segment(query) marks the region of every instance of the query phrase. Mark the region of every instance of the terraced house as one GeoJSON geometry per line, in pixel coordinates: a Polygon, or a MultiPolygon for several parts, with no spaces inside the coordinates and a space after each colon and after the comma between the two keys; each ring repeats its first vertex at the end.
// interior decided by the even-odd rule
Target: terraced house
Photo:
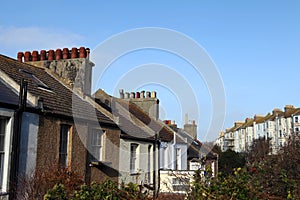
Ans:
{"type": "Polygon", "coordinates": [[[15,191],[20,189],[18,182],[23,177],[31,176],[35,173],[50,170],[56,166],[65,167],[76,172],[88,182],[93,181],[101,181],[107,178],[118,180],[118,172],[112,173],[112,169],[119,167],[119,153],[118,149],[121,132],[111,115],[89,97],[91,72],[93,64],[89,60],[88,56],[89,50],[85,48],[79,49],[75,48],[70,51],[66,49],[63,57],[60,49],[56,51],[56,58],[53,50],[37,52],[26,52],[23,60],[24,53],[17,54],[19,61],[0,55],[0,85],[1,155],[0,187],[3,198],[15,199],[15,191]],[[104,160],[111,163],[111,167],[94,167],[93,162],[104,160]],[[82,79],[79,85],[74,85],[76,77],[82,79]]]}
{"type": "Polygon", "coordinates": [[[221,133],[219,137],[216,142],[224,152],[228,149],[233,150],[237,152],[243,152],[247,150],[252,144],[255,139],[261,138],[270,139],[271,153],[276,154],[280,148],[286,143],[290,135],[294,133],[299,133],[299,118],[300,108],[296,108],[291,105],[286,105],[283,110],[276,108],[272,112],[264,116],[260,115],[256,115],[252,118],[248,118],[244,121],[240,122],[235,122],[234,126],[221,133]]]}
{"type": "MultiPolygon", "coordinates": [[[[191,137],[184,131],[174,130],[166,124],[158,119],[159,113],[158,100],[155,92],[137,92],[125,93],[120,89],[120,98],[110,96],[100,89],[91,95],[91,81],[93,64],[89,58],[89,48],[80,47],[80,48],[35,51],[19,52],[16,60],[0,54],[0,196],[4,199],[17,199],[16,192],[23,189],[22,180],[26,178],[33,178],[37,173],[50,172],[57,167],[75,171],[87,184],[93,181],[100,182],[109,179],[119,183],[124,182],[133,182],[139,184],[147,192],[155,193],[162,189],[161,184],[161,172],[195,170],[199,169],[202,156],[200,151],[201,143],[195,139],[197,134],[195,124],[186,127],[193,132],[191,137]]],[[[171,179],[171,184],[174,192],[178,191],[180,183],[171,179]]]]}

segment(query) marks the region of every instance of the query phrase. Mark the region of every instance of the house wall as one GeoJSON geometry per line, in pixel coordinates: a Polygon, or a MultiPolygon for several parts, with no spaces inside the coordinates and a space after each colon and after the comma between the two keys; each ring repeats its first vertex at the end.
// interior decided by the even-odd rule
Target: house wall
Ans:
{"type": "MultiPolygon", "coordinates": [[[[139,184],[144,183],[153,184],[153,171],[154,167],[153,160],[153,143],[151,142],[143,142],[131,140],[121,139],[120,142],[120,152],[119,173],[120,173],[119,182],[123,182],[122,181],[126,183],[131,182],[139,184]],[[134,143],[139,145],[138,154],[138,174],[130,174],[130,145],[134,143]],[[150,163],[148,161],[148,148],[151,144],[150,163]],[[150,171],[149,169],[150,166],[150,171]]],[[[158,164],[156,161],[156,165],[155,169],[157,174],[158,164]]],[[[158,151],[158,147],[156,150],[156,157],[157,159],[158,151]]]]}
{"type": "MultiPolygon", "coordinates": [[[[98,182],[102,182],[108,179],[118,182],[119,181],[118,179],[120,175],[119,170],[118,172],[119,166],[119,158],[120,136],[120,130],[118,129],[109,129],[104,127],[103,129],[106,131],[105,138],[104,147],[103,149],[104,157],[103,161],[104,165],[95,166],[91,166],[89,160],[87,163],[87,173],[89,177],[86,177],[89,179],[88,182],[94,181],[98,182]]],[[[121,160],[122,163],[125,160],[121,160]]]]}
{"type": "Polygon", "coordinates": [[[19,168],[19,177],[25,176],[30,176],[34,173],[36,165],[37,147],[37,139],[39,127],[39,116],[36,114],[25,112],[24,111],[22,118],[20,145],[20,149],[19,168]]]}
{"type": "Polygon", "coordinates": [[[71,125],[69,140],[68,168],[73,171],[74,171],[88,183],[95,181],[96,182],[102,182],[107,179],[111,179],[117,182],[118,181],[119,153],[119,140],[120,130],[112,128],[103,127],[106,131],[105,147],[103,148],[105,159],[105,165],[95,166],[91,165],[91,158],[86,148],[88,144],[87,138],[91,127],[93,126],[85,122],[79,123],[77,122],[75,127],[72,121],[55,118],[47,116],[40,117],[37,145],[36,168],[38,173],[44,170],[49,170],[49,167],[58,166],[60,139],[60,124],[66,124],[71,125]]]}
{"type": "Polygon", "coordinates": [[[180,148],[181,152],[181,162],[180,160],[181,165],[179,168],[179,170],[187,170],[187,144],[178,144],[171,142],[162,142],[162,143],[160,147],[160,167],[161,169],[172,170],[176,170],[176,148],[180,148]]]}

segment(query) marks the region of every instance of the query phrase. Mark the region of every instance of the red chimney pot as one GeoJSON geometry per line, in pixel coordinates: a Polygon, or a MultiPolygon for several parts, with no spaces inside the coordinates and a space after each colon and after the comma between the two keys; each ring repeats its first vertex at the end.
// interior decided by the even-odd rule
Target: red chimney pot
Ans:
{"type": "Polygon", "coordinates": [[[140,98],[140,92],[136,92],[136,98],[140,98]]]}
{"type": "Polygon", "coordinates": [[[18,52],[17,57],[19,62],[23,62],[23,58],[24,54],[23,52],[18,52]]]}
{"type": "Polygon", "coordinates": [[[86,51],[85,47],[80,47],[79,52],[79,58],[86,58],[86,51]]]}
{"type": "Polygon", "coordinates": [[[31,61],[31,52],[27,51],[26,50],[24,58],[24,62],[28,62],[31,61]]]}
{"type": "Polygon", "coordinates": [[[54,60],[54,56],[55,54],[54,50],[49,50],[48,53],[48,60],[50,61],[54,60]]]}
{"type": "Polygon", "coordinates": [[[63,57],[63,59],[69,59],[69,49],[67,48],[63,48],[63,53],[62,51],[63,57]]]}
{"type": "Polygon", "coordinates": [[[61,49],[57,49],[55,53],[55,58],[56,60],[60,60],[62,57],[62,53],[61,49]]]}
{"type": "Polygon", "coordinates": [[[78,50],[75,46],[73,49],[72,47],[71,54],[71,58],[73,59],[74,58],[78,58],[78,50]]]}
{"type": "Polygon", "coordinates": [[[40,60],[42,61],[46,60],[46,50],[41,50],[40,53],[40,60]]]}
{"type": "Polygon", "coordinates": [[[33,51],[32,54],[32,61],[38,61],[39,60],[39,56],[38,51],[33,51]]]}

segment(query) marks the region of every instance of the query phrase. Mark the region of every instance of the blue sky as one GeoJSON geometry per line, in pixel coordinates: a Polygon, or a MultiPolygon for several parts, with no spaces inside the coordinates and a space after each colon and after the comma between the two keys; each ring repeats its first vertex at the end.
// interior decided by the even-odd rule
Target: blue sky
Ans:
{"type": "MultiPolygon", "coordinates": [[[[0,25],[0,53],[15,58],[18,51],[84,46],[93,49],[99,44],[111,36],[131,29],[147,27],[160,27],[174,30],[189,36],[204,48],[216,65],[223,80],[226,96],[226,116],[224,124],[224,128],[232,126],[234,121],[243,120],[256,114],[266,114],[276,107],[282,108],[287,104],[292,104],[299,107],[300,94],[299,89],[300,45],[300,1],[282,1],[272,0],[260,1],[256,0],[246,1],[231,0],[225,1],[145,1],[92,1],[82,2],[53,0],[50,5],[49,1],[12,1],[1,2],[0,25]]],[[[211,108],[210,96],[203,80],[193,70],[189,64],[180,58],[167,52],[152,50],[145,50],[131,53],[122,57],[112,64],[112,65],[98,85],[110,94],[116,94],[116,82],[133,69],[146,63],[158,63],[168,66],[180,74],[192,87],[198,102],[199,113],[193,105],[184,109],[179,106],[180,102],[168,87],[157,84],[141,86],[131,86],[123,85],[125,90],[141,89],[156,90],[161,101],[163,118],[175,120],[182,127],[185,112],[189,112],[190,118],[196,118],[199,125],[199,139],[203,139],[210,122],[211,108]],[[195,88],[194,84],[200,86],[195,88]]]]}

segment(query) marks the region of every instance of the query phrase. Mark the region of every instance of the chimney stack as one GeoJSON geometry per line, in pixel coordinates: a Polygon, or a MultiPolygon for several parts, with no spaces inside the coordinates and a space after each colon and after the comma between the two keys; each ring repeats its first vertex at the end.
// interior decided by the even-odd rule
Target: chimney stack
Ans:
{"type": "Polygon", "coordinates": [[[39,55],[39,52],[35,50],[31,52],[30,51],[22,52],[18,52],[17,57],[19,62],[23,62],[23,56],[24,58],[24,62],[30,62],[30,64],[35,66],[48,68],[51,71],[57,76],[62,78],[62,80],[65,84],[70,86],[71,88],[75,88],[83,94],[86,95],[90,95],[91,91],[91,86],[92,68],[94,64],[88,60],[90,49],[82,47],[79,48],[73,47],[71,51],[67,48],[53,50],[51,49],[47,51],[45,50],[41,50],[39,55]],[[72,61],[69,60],[72,59],[72,61]]]}

